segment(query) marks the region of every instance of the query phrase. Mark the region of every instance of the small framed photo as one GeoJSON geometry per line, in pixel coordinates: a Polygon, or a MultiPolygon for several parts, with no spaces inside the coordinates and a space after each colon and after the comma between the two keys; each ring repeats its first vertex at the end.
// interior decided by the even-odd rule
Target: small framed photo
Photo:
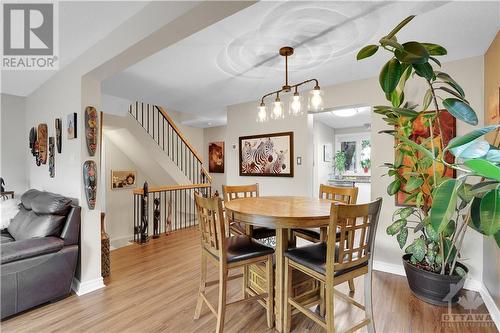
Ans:
{"type": "Polygon", "coordinates": [[[67,116],[67,138],[69,139],[73,139],[77,138],[77,113],[72,113],[67,116]]]}
{"type": "Polygon", "coordinates": [[[112,170],[111,173],[111,188],[114,189],[128,189],[135,188],[136,186],[136,171],[130,170],[112,170]]]}
{"type": "Polygon", "coordinates": [[[224,141],[220,141],[218,142],[213,142],[209,143],[209,172],[212,173],[224,173],[224,141]]]}

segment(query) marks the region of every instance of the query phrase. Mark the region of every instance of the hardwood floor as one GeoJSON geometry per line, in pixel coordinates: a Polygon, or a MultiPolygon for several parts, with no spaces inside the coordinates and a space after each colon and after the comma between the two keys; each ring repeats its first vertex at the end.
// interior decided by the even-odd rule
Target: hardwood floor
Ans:
{"type": "MultiPolygon", "coordinates": [[[[188,229],[152,241],[146,246],[132,245],[112,251],[111,258],[112,273],[105,288],[80,297],[74,295],[55,303],[45,305],[1,322],[1,332],[177,332],[211,332],[215,330],[216,319],[204,306],[200,320],[193,320],[197,294],[200,262],[199,238],[197,229],[188,229]]],[[[441,317],[448,309],[430,305],[415,298],[410,292],[405,278],[375,271],[374,278],[373,299],[376,331],[381,332],[498,332],[493,323],[484,327],[442,326],[441,317]]],[[[274,332],[267,328],[265,309],[257,303],[247,303],[227,309],[225,332],[274,332]]],[[[335,298],[336,327],[339,332],[362,318],[362,311],[347,305],[343,300],[335,298]]],[[[321,328],[303,315],[295,315],[292,321],[292,331],[297,332],[324,332],[321,328]]],[[[229,281],[228,296],[229,301],[240,298],[241,280],[229,281]]],[[[363,303],[362,279],[356,279],[356,298],[363,303]]],[[[211,302],[217,299],[217,287],[213,287],[209,295],[211,302]]],[[[214,267],[209,266],[209,278],[216,279],[217,275],[214,267]]],[[[470,313],[459,306],[453,309],[453,313],[470,313]]],[[[473,313],[488,313],[483,305],[473,313]]],[[[346,283],[339,289],[346,292],[348,288],[346,283]]],[[[471,296],[481,297],[475,293],[471,296]]]]}

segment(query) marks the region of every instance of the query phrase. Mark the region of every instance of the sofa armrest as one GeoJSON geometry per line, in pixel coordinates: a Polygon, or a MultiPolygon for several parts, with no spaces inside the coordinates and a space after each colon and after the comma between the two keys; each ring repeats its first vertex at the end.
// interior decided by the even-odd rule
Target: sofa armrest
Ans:
{"type": "Polygon", "coordinates": [[[45,237],[41,238],[34,238],[1,244],[1,264],[3,264],[33,257],[45,254],[56,252],[62,249],[64,245],[64,241],[62,239],[55,237],[45,237]]]}

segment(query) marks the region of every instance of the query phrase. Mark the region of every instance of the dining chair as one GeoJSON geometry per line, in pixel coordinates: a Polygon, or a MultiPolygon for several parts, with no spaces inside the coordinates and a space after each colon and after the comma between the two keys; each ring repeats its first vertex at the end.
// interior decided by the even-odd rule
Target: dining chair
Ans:
{"type": "Polygon", "coordinates": [[[291,249],[285,252],[285,287],[284,300],[285,304],[284,315],[284,333],[290,332],[291,318],[291,309],[295,308],[317,323],[329,333],[335,331],[334,314],[334,295],[365,311],[365,318],[346,331],[351,332],[367,325],[369,332],[375,332],[372,305],[372,271],[373,253],[377,226],[382,202],[381,197],[370,203],[353,205],[343,205],[332,203],[330,220],[328,230],[327,241],[291,249]],[[326,304],[326,313],[324,317],[310,310],[297,299],[289,296],[292,284],[292,270],[298,270],[325,284],[326,290],[325,300],[326,304]],[[349,296],[338,291],[334,287],[348,280],[364,275],[364,286],[365,304],[362,305],[349,296]],[[337,228],[341,230],[339,243],[335,240],[337,228]],[[347,242],[345,237],[349,237],[352,241],[347,242]]]}
{"type": "Polygon", "coordinates": [[[222,201],[219,197],[205,198],[195,192],[196,207],[201,238],[201,274],[199,292],[195,311],[194,319],[199,319],[204,302],[217,319],[216,333],[223,332],[226,307],[253,300],[264,301],[267,315],[267,323],[270,329],[274,324],[274,292],[273,259],[274,249],[265,245],[246,235],[239,235],[226,237],[222,205],[222,201]],[[230,303],[226,303],[226,293],[228,281],[241,277],[241,274],[229,276],[229,270],[248,266],[257,263],[264,263],[266,268],[267,292],[249,297],[244,292],[244,298],[230,303]],[[206,294],[206,288],[218,284],[219,286],[218,306],[217,310],[208,300],[206,294]],[[214,281],[207,281],[207,264],[209,260],[219,268],[219,279],[214,281]]]}
{"type": "MultiPolygon", "coordinates": [[[[344,204],[356,204],[358,193],[358,187],[338,187],[320,184],[319,195],[319,199],[325,199],[343,203],[344,204]]],[[[326,233],[324,228],[309,228],[307,229],[293,229],[293,238],[299,237],[314,243],[324,241],[326,237],[326,233]]],[[[351,292],[355,291],[354,281],[352,279],[348,281],[349,287],[351,292]]],[[[336,237],[338,242],[340,239],[340,233],[337,231],[336,237]]]]}
{"type": "MultiPolygon", "coordinates": [[[[251,184],[253,185],[248,185],[230,186],[222,185],[222,187],[224,202],[229,202],[236,199],[252,197],[259,197],[259,184],[251,184]]],[[[246,225],[238,222],[229,220],[229,224],[230,230],[233,234],[240,235],[245,234],[250,236],[256,239],[262,239],[272,237],[276,234],[274,229],[267,228],[263,227],[255,227],[250,225],[246,225]]]]}

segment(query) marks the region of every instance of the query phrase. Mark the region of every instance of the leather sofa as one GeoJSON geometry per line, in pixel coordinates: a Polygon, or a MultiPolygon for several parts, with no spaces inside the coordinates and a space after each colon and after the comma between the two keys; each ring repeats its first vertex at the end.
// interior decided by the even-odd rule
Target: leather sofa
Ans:
{"type": "Polygon", "coordinates": [[[71,199],[57,194],[35,190],[29,190],[21,196],[20,210],[6,229],[1,230],[0,239],[1,255],[1,315],[2,319],[41,304],[63,298],[70,294],[72,282],[75,272],[78,258],[81,215],[81,208],[71,199]]]}

